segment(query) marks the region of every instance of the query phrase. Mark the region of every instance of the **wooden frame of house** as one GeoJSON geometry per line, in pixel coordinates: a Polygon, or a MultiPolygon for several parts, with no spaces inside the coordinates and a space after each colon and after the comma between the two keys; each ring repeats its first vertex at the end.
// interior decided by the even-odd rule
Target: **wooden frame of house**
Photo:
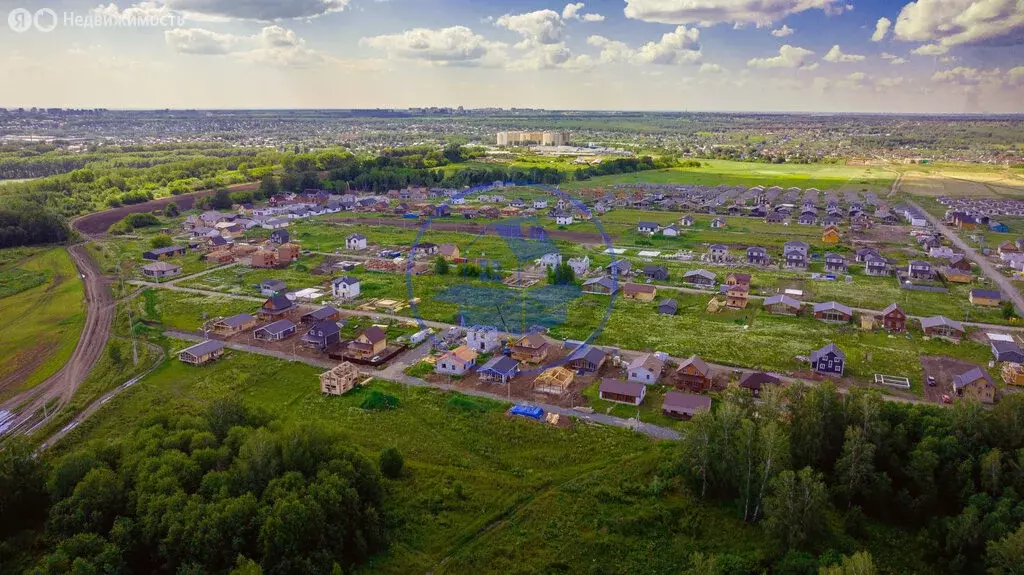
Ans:
{"type": "Polygon", "coordinates": [[[321,394],[340,396],[355,388],[359,383],[362,377],[358,369],[354,364],[347,362],[343,362],[330,370],[319,375],[321,394]]]}

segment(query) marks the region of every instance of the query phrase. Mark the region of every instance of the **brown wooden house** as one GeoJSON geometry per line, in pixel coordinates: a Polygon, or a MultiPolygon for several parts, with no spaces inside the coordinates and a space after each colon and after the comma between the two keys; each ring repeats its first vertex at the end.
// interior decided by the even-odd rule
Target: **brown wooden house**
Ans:
{"type": "Polygon", "coordinates": [[[550,345],[541,333],[533,332],[519,340],[511,349],[511,356],[513,360],[534,364],[538,364],[544,361],[547,357],[550,351],[550,345]]]}
{"type": "Polygon", "coordinates": [[[895,302],[881,312],[882,323],[885,330],[896,332],[900,332],[905,331],[907,316],[899,307],[895,302]]]}
{"type": "Polygon", "coordinates": [[[696,393],[710,389],[712,383],[710,366],[698,356],[695,355],[683,361],[673,375],[672,380],[676,387],[680,389],[688,389],[696,393]]]}
{"type": "Polygon", "coordinates": [[[737,284],[728,286],[726,294],[726,306],[735,309],[745,309],[749,300],[749,285],[737,284]]]}
{"type": "Polygon", "coordinates": [[[386,332],[381,327],[375,326],[371,326],[358,335],[357,338],[348,344],[348,350],[353,356],[364,359],[370,359],[385,351],[387,344],[386,332]]]}

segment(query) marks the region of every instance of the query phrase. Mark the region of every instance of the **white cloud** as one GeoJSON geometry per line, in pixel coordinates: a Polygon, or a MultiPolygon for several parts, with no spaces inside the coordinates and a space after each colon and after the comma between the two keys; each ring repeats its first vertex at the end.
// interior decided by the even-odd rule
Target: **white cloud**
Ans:
{"type": "Polygon", "coordinates": [[[721,23],[746,24],[765,27],[789,15],[812,9],[818,9],[831,13],[838,13],[848,9],[843,0],[626,0],[625,15],[629,18],[652,22],[671,24],[698,24],[702,26],[709,26],[721,23]]]}
{"type": "Polygon", "coordinates": [[[1007,85],[1015,87],[1024,86],[1024,65],[1019,67],[1016,67],[1008,71],[1007,76],[1007,85]]]}
{"type": "Polygon", "coordinates": [[[879,42],[885,39],[891,27],[892,23],[890,19],[883,17],[876,22],[875,30],[871,38],[872,42],[879,42]]]}
{"type": "Polygon", "coordinates": [[[564,8],[561,15],[563,20],[580,20],[586,22],[599,22],[605,20],[604,15],[593,13],[582,13],[582,9],[586,5],[582,2],[581,2],[567,4],[564,8]]]}
{"type": "Polygon", "coordinates": [[[532,45],[550,45],[564,42],[564,23],[561,16],[552,10],[546,9],[522,14],[506,14],[500,17],[495,21],[496,25],[520,34],[525,39],[518,47],[526,47],[532,45]]]}
{"type": "Polygon", "coordinates": [[[165,31],[165,41],[176,53],[183,54],[209,56],[230,55],[247,62],[276,67],[293,67],[298,68],[314,66],[329,61],[328,57],[305,46],[305,41],[292,30],[277,25],[265,26],[258,34],[247,36],[216,33],[208,30],[197,28],[177,28],[165,31]]]}
{"type": "Polygon", "coordinates": [[[945,46],[937,44],[926,44],[911,50],[911,53],[916,55],[933,56],[945,54],[949,48],[945,46]]]}
{"type": "Polygon", "coordinates": [[[588,44],[601,49],[599,61],[606,64],[617,63],[672,65],[699,62],[702,54],[699,42],[700,33],[698,29],[679,26],[675,31],[664,34],[660,40],[649,42],[636,49],[632,48],[623,42],[609,39],[602,36],[592,36],[587,39],[588,44]]]}
{"type": "Polygon", "coordinates": [[[882,89],[887,89],[901,86],[906,82],[905,78],[901,76],[889,77],[877,78],[874,82],[877,88],[882,89]]]}
{"type": "Polygon", "coordinates": [[[980,70],[975,68],[961,67],[957,67],[949,70],[939,71],[932,76],[932,82],[944,83],[962,86],[976,86],[984,83],[991,84],[1000,82],[1002,78],[1002,72],[999,68],[988,70],[980,70]]]}
{"type": "Polygon", "coordinates": [[[825,61],[833,63],[846,63],[859,62],[865,60],[865,55],[846,54],[842,52],[838,44],[833,46],[823,58],[825,61]]]}
{"type": "Polygon", "coordinates": [[[397,34],[375,36],[361,39],[359,44],[388,52],[390,56],[408,59],[425,61],[441,65],[482,65],[495,64],[502,59],[506,45],[502,43],[492,42],[463,26],[455,26],[441,29],[416,28],[397,34]]]}
{"type": "Polygon", "coordinates": [[[167,7],[183,13],[243,20],[270,21],[313,18],[330,13],[344,10],[351,0],[187,0],[164,0],[167,7]]]}
{"type": "Polygon", "coordinates": [[[747,63],[748,67],[759,68],[794,68],[813,69],[810,61],[815,52],[807,49],[786,44],[780,47],[778,56],[763,58],[756,58],[750,59],[747,63]]]}
{"type": "Polygon", "coordinates": [[[790,36],[794,33],[794,29],[791,28],[787,25],[783,25],[782,27],[771,31],[771,35],[775,37],[786,37],[790,36]]]}
{"type": "Polygon", "coordinates": [[[893,65],[901,65],[907,63],[906,59],[890,53],[884,52],[881,55],[882,58],[889,61],[893,65]]]}
{"type": "Polygon", "coordinates": [[[905,5],[898,16],[894,29],[894,35],[898,40],[916,42],[928,42],[947,48],[960,45],[997,42],[1008,43],[1019,43],[1024,40],[1024,8],[1020,0],[918,0],[905,5]]]}
{"type": "Polygon", "coordinates": [[[705,63],[700,66],[699,72],[705,74],[716,74],[725,72],[725,69],[721,66],[717,64],[709,63],[705,63]]]}

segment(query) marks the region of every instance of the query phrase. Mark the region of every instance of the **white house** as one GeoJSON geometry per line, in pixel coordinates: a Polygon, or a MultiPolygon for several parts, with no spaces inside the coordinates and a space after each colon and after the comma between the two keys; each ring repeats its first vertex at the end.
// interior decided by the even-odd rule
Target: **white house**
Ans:
{"type": "Polygon", "coordinates": [[[281,229],[289,226],[290,222],[286,219],[282,218],[275,218],[266,220],[262,223],[261,227],[265,229],[272,230],[281,229]]]}
{"type": "Polygon", "coordinates": [[[549,253],[542,256],[540,260],[540,264],[547,268],[552,268],[562,264],[562,256],[557,253],[549,253]]]}
{"type": "Polygon", "coordinates": [[[556,225],[570,225],[574,223],[573,215],[570,213],[559,213],[555,215],[556,225]]]}
{"type": "Polygon", "coordinates": [[[663,235],[667,237],[678,237],[681,233],[679,226],[674,224],[667,227],[662,230],[663,235]]]}
{"type": "Polygon", "coordinates": [[[539,199],[535,199],[532,206],[536,209],[545,209],[548,207],[548,203],[546,199],[541,198],[539,199]]]}
{"type": "Polygon", "coordinates": [[[936,258],[948,259],[952,257],[956,254],[951,247],[945,246],[940,246],[936,247],[932,247],[929,251],[929,257],[936,258]]]}
{"type": "Polygon", "coordinates": [[[628,367],[628,381],[632,382],[648,384],[654,384],[660,378],[665,362],[654,354],[647,354],[649,355],[640,356],[633,360],[628,367]]]}
{"type": "Polygon", "coordinates": [[[336,278],[332,281],[332,293],[335,298],[350,299],[360,296],[360,282],[359,278],[348,276],[336,278]]]}
{"type": "Polygon", "coordinates": [[[458,348],[447,352],[438,359],[435,366],[435,372],[440,374],[447,375],[459,376],[463,375],[472,369],[476,364],[478,353],[464,345],[458,348]]]}
{"type": "Polygon", "coordinates": [[[584,256],[581,258],[570,258],[568,261],[569,266],[573,269],[575,275],[578,277],[584,276],[589,271],[590,265],[590,261],[588,256],[584,256]]]}
{"type": "Polygon", "coordinates": [[[350,250],[362,250],[367,248],[367,238],[360,234],[351,234],[346,239],[346,248],[350,250]]]}
{"type": "Polygon", "coordinates": [[[476,351],[482,353],[488,353],[500,347],[500,338],[498,330],[492,326],[477,325],[470,328],[467,332],[467,346],[476,351]]]}

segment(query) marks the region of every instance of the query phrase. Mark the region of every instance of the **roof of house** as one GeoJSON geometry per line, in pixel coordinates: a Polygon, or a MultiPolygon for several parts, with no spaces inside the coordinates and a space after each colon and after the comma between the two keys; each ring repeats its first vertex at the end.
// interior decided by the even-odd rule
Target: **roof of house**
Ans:
{"type": "Polygon", "coordinates": [[[282,319],[262,327],[258,331],[264,331],[271,334],[280,334],[297,327],[292,321],[286,319],[282,319]]]}
{"type": "Polygon", "coordinates": [[[763,247],[754,246],[746,248],[748,255],[762,254],[766,254],[767,252],[763,247]]]}
{"type": "Polygon", "coordinates": [[[647,354],[634,358],[629,364],[628,368],[629,370],[642,368],[652,372],[658,374],[664,369],[665,362],[653,354],[647,354]]]}
{"type": "Polygon", "coordinates": [[[697,356],[693,355],[680,363],[677,371],[680,371],[687,367],[692,366],[695,368],[700,375],[707,377],[710,371],[710,366],[703,360],[697,356]]]}
{"type": "Polygon", "coordinates": [[[834,301],[826,302],[815,304],[813,308],[814,313],[823,312],[833,310],[838,311],[846,315],[852,315],[852,309],[849,307],[834,301]]]}
{"type": "Polygon", "coordinates": [[[691,270],[684,273],[684,279],[687,278],[699,276],[707,279],[714,280],[716,276],[711,272],[701,269],[696,270],[691,270]]]}
{"type": "Polygon", "coordinates": [[[520,339],[515,346],[526,347],[534,349],[538,349],[548,344],[543,335],[537,332],[533,332],[520,339]]]}
{"type": "Polygon", "coordinates": [[[260,285],[262,289],[263,288],[279,290],[286,288],[286,283],[281,280],[272,279],[268,279],[262,281],[260,285]]]}
{"type": "Polygon", "coordinates": [[[215,340],[207,340],[182,350],[181,353],[188,353],[194,356],[201,356],[212,353],[224,348],[225,346],[223,342],[215,340]]]}
{"type": "Polygon", "coordinates": [[[587,279],[583,284],[584,287],[591,285],[600,285],[612,289],[616,287],[616,283],[613,279],[606,276],[600,276],[602,277],[587,279]]]}
{"type": "Polygon", "coordinates": [[[1022,357],[1024,357],[1024,352],[1017,343],[1010,341],[991,341],[991,347],[993,352],[996,356],[997,360],[1002,361],[1007,361],[1011,359],[1015,361],[1019,360],[1022,357]],[[1003,359],[1004,354],[1012,356],[1013,358],[1003,359]]]}
{"type": "Polygon", "coordinates": [[[669,298],[660,301],[658,307],[660,311],[663,308],[670,309],[674,314],[678,309],[678,304],[676,300],[669,298]]]}
{"type": "Polygon", "coordinates": [[[459,362],[463,364],[467,364],[475,361],[478,356],[477,352],[464,345],[462,345],[455,349],[447,352],[441,356],[441,359],[447,359],[459,362]]]}
{"type": "Polygon", "coordinates": [[[173,264],[166,262],[155,262],[143,266],[143,270],[154,272],[158,272],[163,271],[163,272],[179,270],[181,269],[181,265],[173,264]]]}
{"type": "Polygon", "coordinates": [[[830,253],[826,253],[825,257],[826,261],[830,260],[839,261],[845,261],[845,257],[839,254],[837,254],[829,252],[830,253]]]}
{"type": "Polygon", "coordinates": [[[153,249],[146,252],[155,255],[164,255],[169,253],[173,253],[186,250],[186,247],[176,246],[171,246],[153,249]]]}
{"type": "Polygon", "coordinates": [[[840,350],[833,342],[819,349],[814,351],[810,355],[811,362],[816,362],[821,357],[833,352],[840,360],[845,360],[845,353],[840,350]]]}
{"type": "Polygon", "coordinates": [[[325,306],[307,314],[307,316],[318,320],[327,319],[340,313],[336,308],[329,306],[325,306]]]}
{"type": "Polygon", "coordinates": [[[386,334],[384,330],[377,326],[371,326],[363,331],[360,335],[364,337],[372,343],[376,343],[386,339],[386,334]]]}
{"type": "Polygon", "coordinates": [[[784,294],[778,294],[764,299],[764,305],[767,306],[782,304],[791,307],[799,308],[801,305],[799,301],[784,294]]]}
{"type": "Polygon", "coordinates": [[[931,317],[920,318],[920,322],[923,329],[928,329],[940,326],[946,326],[962,332],[963,328],[962,324],[958,321],[952,320],[943,316],[935,316],[931,317]]]}
{"type": "Polygon", "coordinates": [[[762,372],[751,372],[743,376],[739,383],[740,387],[753,390],[759,390],[764,384],[779,384],[781,380],[779,377],[773,374],[762,372]]]}
{"type": "Polygon", "coordinates": [[[639,221],[637,225],[641,228],[659,228],[660,224],[654,222],[646,221],[639,221]]]}
{"type": "Polygon", "coordinates": [[[256,320],[255,316],[247,313],[237,314],[237,315],[222,319],[220,322],[230,327],[237,328],[251,322],[256,320]]]}
{"type": "Polygon", "coordinates": [[[454,244],[449,243],[439,244],[439,252],[443,255],[453,255],[457,250],[458,252],[458,247],[454,244]]]}
{"type": "Polygon", "coordinates": [[[953,381],[954,390],[958,390],[971,383],[980,379],[986,380],[989,385],[993,385],[992,380],[988,373],[983,370],[979,367],[974,367],[967,371],[967,372],[954,376],[953,381]]]}
{"type": "Polygon", "coordinates": [[[264,307],[268,307],[272,309],[278,309],[276,310],[286,309],[293,306],[293,302],[283,295],[279,294],[271,297],[264,303],[264,307]]]}
{"type": "Polygon", "coordinates": [[[644,293],[656,293],[656,287],[652,285],[628,283],[623,286],[624,293],[628,295],[644,293]]]}
{"type": "Polygon", "coordinates": [[[361,234],[355,233],[350,235],[345,239],[350,240],[363,240],[367,239],[366,236],[365,236],[361,234]]]}
{"type": "Polygon", "coordinates": [[[751,274],[745,273],[734,272],[729,274],[728,278],[733,278],[737,282],[743,284],[749,284],[751,280],[751,274]]]}
{"type": "Polygon", "coordinates": [[[500,375],[509,375],[514,373],[518,368],[518,362],[504,355],[499,355],[492,358],[479,369],[480,372],[488,372],[500,375]]]}
{"type": "Polygon", "coordinates": [[[895,311],[899,311],[902,315],[904,313],[900,307],[895,303],[894,303],[883,309],[881,313],[884,317],[895,311]]]}
{"type": "Polygon", "coordinates": [[[325,320],[327,319],[319,321],[311,327],[310,331],[321,331],[326,336],[332,335],[336,333],[340,333],[340,328],[337,323],[331,320],[325,320]]]}
{"type": "Polygon", "coordinates": [[[710,409],[712,404],[712,399],[706,396],[690,394],[674,391],[668,391],[665,395],[662,407],[664,409],[669,409],[693,411],[704,409],[710,409]]]}
{"type": "Polygon", "coordinates": [[[624,396],[637,397],[644,393],[644,384],[605,378],[600,381],[599,392],[604,393],[606,392],[624,396]]]}
{"type": "Polygon", "coordinates": [[[980,298],[1001,300],[1002,298],[1001,292],[997,290],[972,289],[970,293],[971,297],[980,298]]]}
{"type": "Polygon", "coordinates": [[[667,273],[668,269],[666,266],[650,265],[646,265],[648,266],[644,266],[643,271],[646,274],[653,274],[661,272],[667,273]]]}
{"type": "Polygon", "coordinates": [[[350,276],[345,276],[343,277],[335,278],[332,282],[333,285],[344,285],[348,286],[360,284],[360,279],[356,277],[350,276]]]}
{"type": "Polygon", "coordinates": [[[583,360],[589,363],[599,364],[605,360],[607,356],[604,351],[590,345],[578,348],[568,357],[568,361],[583,360]]]}

